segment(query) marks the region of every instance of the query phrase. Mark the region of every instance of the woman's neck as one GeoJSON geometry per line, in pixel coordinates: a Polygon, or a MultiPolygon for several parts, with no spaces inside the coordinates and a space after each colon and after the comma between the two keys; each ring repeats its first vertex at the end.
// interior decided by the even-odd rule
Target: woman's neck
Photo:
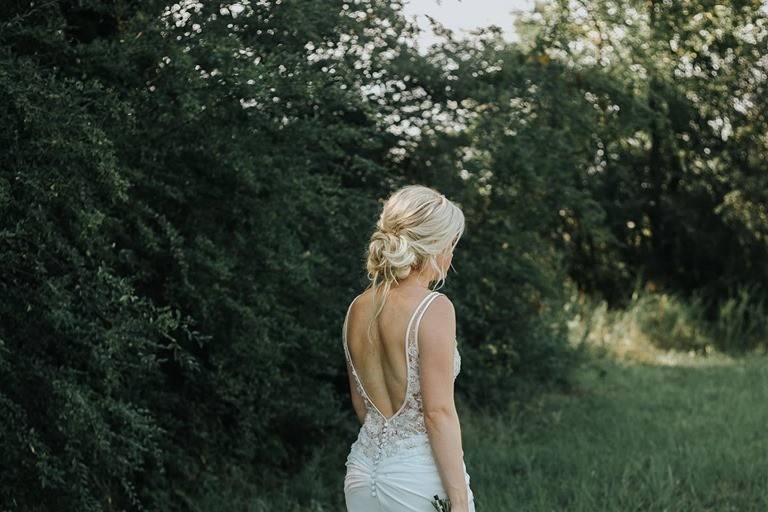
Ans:
{"type": "Polygon", "coordinates": [[[426,289],[430,289],[430,283],[433,281],[425,274],[420,274],[417,272],[411,272],[405,279],[400,280],[398,284],[393,286],[393,288],[403,288],[414,287],[426,289]]]}

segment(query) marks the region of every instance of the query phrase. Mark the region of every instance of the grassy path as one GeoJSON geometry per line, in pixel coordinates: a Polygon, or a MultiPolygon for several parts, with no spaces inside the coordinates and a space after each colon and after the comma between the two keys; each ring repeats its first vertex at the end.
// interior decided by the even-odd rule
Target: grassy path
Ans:
{"type": "MultiPolygon", "coordinates": [[[[685,512],[694,511],[731,512],[768,511],[768,357],[755,357],[732,361],[721,358],[678,360],[679,366],[621,365],[606,356],[580,372],[574,393],[543,395],[522,410],[484,416],[461,409],[465,457],[479,512],[621,511],[685,512]]],[[[344,510],[343,490],[344,462],[348,446],[337,445],[325,447],[295,478],[266,495],[242,496],[242,505],[228,508],[253,512],[323,512],[344,510]]],[[[200,510],[220,510],[216,497],[200,510]]]]}
{"type": "Polygon", "coordinates": [[[576,392],[569,395],[555,394],[542,397],[525,410],[497,418],[463,417],[466,458],[479,511],[768,511],[768,360],[756,358],[712,365],[678,366],[621,366],[604,361],[582,373],[576,392]]]}

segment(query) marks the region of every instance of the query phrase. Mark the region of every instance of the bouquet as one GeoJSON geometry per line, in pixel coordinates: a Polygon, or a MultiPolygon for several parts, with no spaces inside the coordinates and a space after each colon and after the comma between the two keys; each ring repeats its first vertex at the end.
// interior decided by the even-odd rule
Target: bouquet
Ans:
{"type": "Polygon", "coordinates": [[[451,503],[449,498],[440,499],[436,494],[432,503],[432,504],[436,511],[441,512],[451,512],[451,503]]]}

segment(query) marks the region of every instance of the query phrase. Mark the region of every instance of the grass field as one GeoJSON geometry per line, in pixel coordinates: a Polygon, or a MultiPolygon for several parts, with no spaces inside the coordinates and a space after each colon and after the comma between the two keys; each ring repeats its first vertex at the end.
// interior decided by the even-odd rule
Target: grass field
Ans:
{"type": "Polygon", "coordinates": [[[623,365],[603,359],[581,373],[576,393],[544,395],[524,410],[495,417],[464,418],[465,451],[479,510],[496,511],[768,511],[768,361],[762,358],[723,360],[708,364],[705,358],[687,366],[623,365]]]}
{"type": "MultiPolygon", "coordinates": [[[[465,454],[478,511],[498,512],[505,511],[672,511],[767,511],[768,503],[768,358],[755,356],[738,359],[699,356],[675,365],[621,363],[610,357],[596,357],[578,372],[576,387],[570,393],[545,393],[522,408],[491,415],[463,412],[462,419],[465,454]]],[[[250,501],[246,510],[344,511],[342,491],[345,446],[329,448],[292,483],[271,496],[250,501]]]]}

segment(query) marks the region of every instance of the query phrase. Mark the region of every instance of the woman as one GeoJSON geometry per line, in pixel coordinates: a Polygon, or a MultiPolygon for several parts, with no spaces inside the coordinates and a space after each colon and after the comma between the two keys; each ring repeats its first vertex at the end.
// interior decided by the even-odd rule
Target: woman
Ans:
{"type": "Polygon", "coordinates": [[[367,262],[370,286],[354,299],[347,310],[342,335],[353,405],[362,426],[346,461],[347,470],[344,485],[346,504],[349,512],[395,511],[434,512],[433,500],[449,498],[452,512],[475,511],[474,500],[464,462],[459,421],[455,407],[453,385],[461,366],[455,335],[455,313],[452,303],[445,295],[429,288],[433,282],[443,283],[451,263],[454,249],[464,229],[464,216],[459,208],[440,193],[428,187],[412,185],[398,190],[386,202],[369,245],[367,262]]]}

